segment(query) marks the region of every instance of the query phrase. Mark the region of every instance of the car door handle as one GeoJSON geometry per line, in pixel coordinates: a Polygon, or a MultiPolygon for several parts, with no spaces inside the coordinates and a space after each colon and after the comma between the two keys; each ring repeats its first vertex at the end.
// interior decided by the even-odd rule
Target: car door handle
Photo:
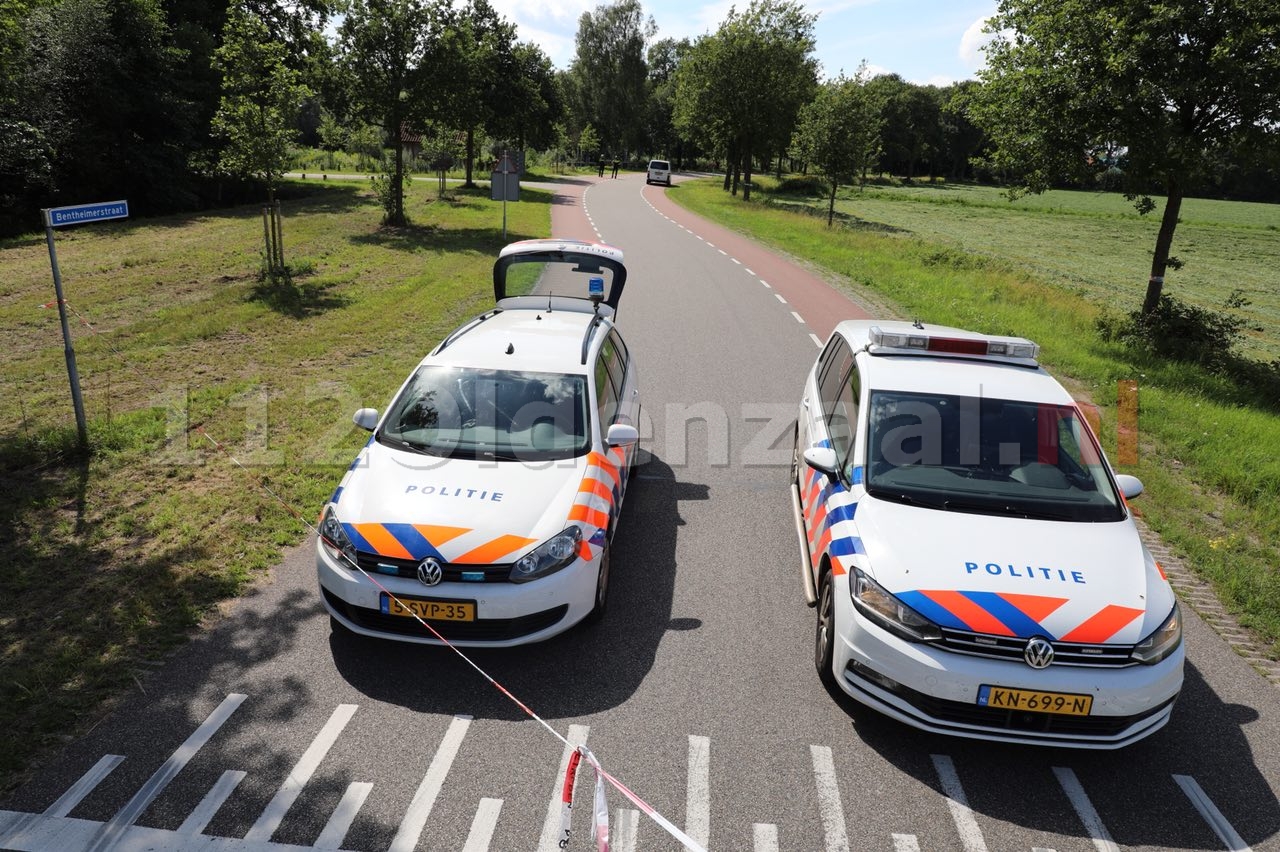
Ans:
{"type": "Polygon", "coordinates": [[[809,407],[809,400],[806,396],[805,398],[803,398],[801,403],[803,408],[808,409],[809,407]]]}

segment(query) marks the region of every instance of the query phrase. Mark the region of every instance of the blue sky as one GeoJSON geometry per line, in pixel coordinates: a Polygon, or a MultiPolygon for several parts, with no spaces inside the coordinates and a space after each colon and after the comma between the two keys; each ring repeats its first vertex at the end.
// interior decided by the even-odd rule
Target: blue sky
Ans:
{"type": "MultiPolygon", "coordinates": [[[[843,71],[850,76],[865,59],[872,73],[896,73],[913,83],[942,85],[974,77],[982,62],[980,29],[984,20],[994,14],[997,0],[812,0],[804,4],[810,13],[819,13],[815,28],[817,57],[827,78],[843,71]]],[[[599,0],[492,0],[495,7],[503,16],[517,24],[519,40],[537,42],[559,68],[567,68],[573,57],[579,15],[600,5],[599,0]]],[[[716,30],[732,5],[745,10],[747,0],[641,0],[645,13],[653,18],[659,29],[658,37],[693,38],[716,30]]]]}

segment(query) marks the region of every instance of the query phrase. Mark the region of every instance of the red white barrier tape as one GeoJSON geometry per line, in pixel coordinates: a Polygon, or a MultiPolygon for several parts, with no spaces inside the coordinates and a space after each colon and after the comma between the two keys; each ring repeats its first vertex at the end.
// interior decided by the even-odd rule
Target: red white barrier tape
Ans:
{"type": "MultiPolygon", "coordinates": [[[[571,831],[572,797],[577,768],[584,757],[595,772],[595,783],[592,839],[598,852],[609,852],[608,810],[603,783],[607,781],[639,809],[692,852],[708,852],[705,848],[684,833],[637,795],[603,769],[596,757],[584,746],[579,745],[571,755],[562,792],[561,830],[557,844],[559,849],[567,849],[571,831]]],[[[499,683],[409,607],[381,583],[347,556],[336,544],[326,539],[316,525],[306,519],[262,480],[255,475],[198,424],[192,429],[203,436],[236,466],[243,470],[270,496],[319,538],[339,552],[351,567],[358,571],[376,587],[398,603],[438,640],[458,656],[482,677],[564,745],[570,745],[569,741],[529,707],[499,683]]]]}

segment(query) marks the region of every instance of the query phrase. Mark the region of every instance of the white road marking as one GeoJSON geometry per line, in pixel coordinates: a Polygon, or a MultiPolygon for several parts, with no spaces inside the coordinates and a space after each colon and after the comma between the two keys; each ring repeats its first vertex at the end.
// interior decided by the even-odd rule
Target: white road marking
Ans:
{"type": "Polygon", "coordinates": [[[735,264],[740,265],[741,265],[741,261],[736,258],[731,258],[731,259],[735,264]]]}
{"type": "Polygon", "coordinates": [[[210,715],[166,761],[112,819],[103,825],[89,848],[89,852],[98,852],[113,846],[120,834],[131,825],[187,764],[203,745],[207,743],[245,699],[246,695],[233,693],[225,697],[210,715]]]}
{"type": "Polygon", "coordinates": [[[688,738],[688,774],[687,783],[685,833],[703,847],[709,846],[710,821],[710,802],[709,761],[710,743],[708,737],[691,735],[688,738]]]}
{"type": "Polygon", "coordinates": [[[778,852],[779,848],[776,825],[757,823],[753,825],[753,852],[778,852]]]}
{"type": "Polygon", "coordinates": [[[1051,848],[1037,847],[1032,847],[1031,852],[1055,852],[1057,851],[1051,848]]]}
{"type": "Polygon", "coordinates": [[[707,245],[710,247],[715,248],[715,245],[707,241],[707,245]]]}
{"type": "Polygon", "coordinates": [[[717,251],[721,254],[725,256],[727,256],[727,252],[722,249],[717,249],[717,251]]]}
{"type": "Polygon", "coordinates": [[[803,325],[805,322],[802,316],[796,311],[792,311],[791,314],[795,320],[799,323],[803,325]]]}
{"type": "Polygon", "coordinates": [[[775,293],[775,298],[781,303],[785,305],[787,301],[781,294],[775,293]]]}
{"type": "Polygon", "coordinates": [[[245,835],[246,840],[268,841],[282,822],[288,810],[300,795],[302,790],[346,725],[358,709],[357,705],[341,704],[334,711],[322,729],[300,758],[256,822],[245,835]]]}
{"type": "Polygon", "coordinates": [[[640,812],[634,809],[618,808],[615,812],[614,820],[610,834],[610,852],[634,852],[637,848],[637,842],[640,812]]]}
{"type": "Polygon", "coordinates": [[[563,783],[570,759],[577,746],[586,743],[589,732],[589,725],[569,725],[568,744],[564,747],[558,770],[554,779],[550,799],[538,849],[538,852],[558,852],[563,783]]]}
{"type": "Polygon", "coordinates": [[[847,834],[846,823],[834,768],[831,749],[824,746],[811,745],[810,749],[827,852],[849,852],[850,848],[847,834]]]}
{"type": "Polygon", "coordinates": [[[971,810],[967,804],[967,800],[951,758],[945,755],[932,755],[931,757],[940,780],[955,825],[965,852],[986,852],[987,848],[984,838],[971,810]]]}
{"type": "Polygon", "coordinates": [[[916,835],[893,833],[892,837],[894,852],[921,852],[916,835]]]}
{"type": "Polygon", "coordinates": [[[1174,774],[1173,778],[1230,852],[1248,852],[1251,848],[1240,836],[1195,780],[1190,776],[1174,774]]]}
{"type": "Polygon", "coordinates": [[[373,784],[365,782],[351,782],[315,843],[314,848],[322,850],[340,850],[351,825],[372,788],[373,784]]]}
{"type": "Polygon", "coordinates": [[[473,717],[459,714],[454,716],[416,792],[387,852],[410,852],[417,847],[422,831],[473,717]]]}
{"type": "Polygon", "coordinates": [[[247,774],[246,772],[237,770],[226,770],[178,829],[179,835],[196,835],[202,833],[207,825],[247,774]]]}
{"type": "Polygon", "coordinates": [[[749,268],[744,268],[745,272],[750,275],[755,275],[754,271],[749,268]]]}
{"type": "Polygon", "coordinates": [[[812,333],[809,335],[818,348],[823,348],[823,341],[815,334],[812,333]]]}
{"type": "Polygon", "coordinates": [[[760,279],[760,283],[765,287],[771,289],[772,289],[770,284],[766,281],[762,279],[760,279]]]}
{"type": "Polygon", "coordinates": [[[1070,768],[1060,767],[1053,767],[1054,772],[1092,840],[1098,852],[1119,852],[1119,848],[1112,840],[1099,815],[1092,805],[1077,777],[1070,768]]]}
{"type": "Polygon", "coordinates": [[[122,755],[104,755],[60,797],[44,811],[44,815],[54,817],[65,817],[117,766],[126,759],[122,755]]]}
{"type": "Polygon", "coordinates": [[[503,802],[501,799],[482,798],[473,821],[464,847],[462,852],[487,852],[503,802]]]}

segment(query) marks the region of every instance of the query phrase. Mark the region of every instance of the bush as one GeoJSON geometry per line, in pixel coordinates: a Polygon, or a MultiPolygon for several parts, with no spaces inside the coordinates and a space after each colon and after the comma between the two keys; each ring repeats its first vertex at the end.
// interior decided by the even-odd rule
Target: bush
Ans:
{"type": "Polygon", "coordinates": [[[814,175],[788,177],[782,180],[773,190],[773,194],[806,197],[826,197],[829,185],[824,178],[814,175]]]}
{"type": "Polygon", "coordinates": [[[1241,291],[1235,290],[1226,300],[1223,312],[1193,306],[1168,295],[1161,296],[1154,311],[1148,315],[1137,309],[1121,319],[1107,314],[1097,322],[1102,338],[1141,348],[1168,359],[1197,363],[1212,368],[1223,369],[1238,360],[1234,352],[1250,325],[1241,315],[1227,312],[1245,308],[1249,303],[1241,291]]]}

